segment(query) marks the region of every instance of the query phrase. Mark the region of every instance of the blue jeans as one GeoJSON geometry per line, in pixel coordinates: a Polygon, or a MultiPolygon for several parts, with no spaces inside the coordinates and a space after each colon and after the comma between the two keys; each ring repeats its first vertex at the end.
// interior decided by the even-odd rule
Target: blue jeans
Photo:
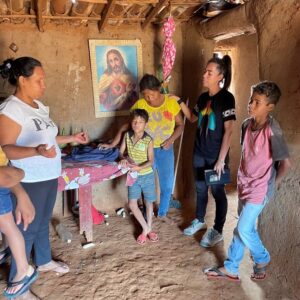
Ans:
{"type": "MultiPolygon", "coordinates": [[[[216,162],[216,159],[206,159],[201,157],[197,155],[194,155],[193,160],[195,183],[197,195],[196,218],[201,222],[205,222],[204,217],[205,219],[207,205],[208,201],[208,187],[205,182],[204,171],[209,169],[213,169],[216,162]]],[[[216,211],[214,223],[214,229],[220,233],[222,233],[224,225],[226,220],[227,210],[228,204],[224,186],[225,185],[211,185],[211,192],[215,200],[216,207],[216,211]]]]}
{"type": "Polygon", "coordinates": [[[227,272],[234,275],[238,275],[239,266],[244,255],[245,246],[249,249],[255,263],[262,264],[270,262],[270,257],[269,253],[262,243],[262,242],[256,229],[256,221],[258,217],[267,203],[268,199],[266,196],[264,202],[261,204],[254,204],[239,200],[238,207],[239,220],[238,221],[237,226],[234,230],[233,239],[229,247],[228,254],[228,258],[224,261],[224,266],[227,272]]]}
{"type": "MultiPolygon", "coordinates": [[[[38,266],[45,264],[52,260],[49,236],[49,225],[56,199],[58,182],[58,180],[56,179],[46,181],[33,183],[21,183],[23,187],[29,196],[35,209],[35,218],[26,231],[23,230],[23,224],[18,225],[19,229],[23,235],[25,242],[25,249],[28,260],[30,260],[31,253],[33,252],[33,263],[38,266]]],[[[16,261],[12,258],[9,277],[9,281],[13,279],[16,273],[16,261]]]]}
{"type": "Polygon", "coordinates": [[[163,217],[167,215],[169,208],[170,199],[171,197],[174,178],[174,151],[172,146],[167,150],[159,148],[154,148],[154,169],[156,169],[158,174],[160,189],[160,203],[158,213],[158,217],[163,217]]]}

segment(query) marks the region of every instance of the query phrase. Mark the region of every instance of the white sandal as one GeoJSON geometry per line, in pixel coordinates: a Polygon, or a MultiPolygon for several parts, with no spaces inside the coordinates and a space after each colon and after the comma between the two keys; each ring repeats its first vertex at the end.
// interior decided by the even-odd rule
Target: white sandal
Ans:
{"type": "Polygon", "coordinates": [[[70,270],[67,264],[63,263],[63,262],[51,260],[50,262],[44,265],[39,266],[37,269],[40,272],[47,272],[51,271],[56,273],[58,275],[65,274],[69,272],[70,270]]]}

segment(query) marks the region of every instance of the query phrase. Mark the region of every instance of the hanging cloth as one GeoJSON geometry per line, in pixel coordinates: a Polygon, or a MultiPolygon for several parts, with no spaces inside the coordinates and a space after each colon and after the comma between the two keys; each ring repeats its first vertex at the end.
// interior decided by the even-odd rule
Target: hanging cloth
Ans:
{"type": "Polygon", "coordinates": [[[166,81],[168,77],[171,73],[175,60],[176,52],[176,48],[174,43],[172,39],[172,36],[175,30],[175,22],[173,18],[174,17],[169,17],[166,21],[163,26],[163,32],[165,36],[165,41],[163,47],[162,61],[163,69],[163,80],[166,81]]]}

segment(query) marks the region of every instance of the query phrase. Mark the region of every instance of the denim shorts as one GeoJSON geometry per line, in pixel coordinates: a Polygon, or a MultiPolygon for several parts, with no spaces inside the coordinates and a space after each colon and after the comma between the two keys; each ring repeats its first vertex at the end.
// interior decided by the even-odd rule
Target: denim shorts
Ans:
{"type": "Polygon", "coordinates": [[[12,212],[12,206],[11,193],[9,189],[5,188],[0,188],[0,215],[8,214],[6,213],[12,212]]]}
{"type": "Polygon", "coordinates": [[[147,201],[151,202],[155,202],[156,201],[156,197],[155,180],[154,172],[149,173],[151,174],[139,175],[137,179],[133,185],[128,187],[128,199],[131,200],[136,200],[141,198],[141,194],[143,193],[144,199],[147,201]]]}

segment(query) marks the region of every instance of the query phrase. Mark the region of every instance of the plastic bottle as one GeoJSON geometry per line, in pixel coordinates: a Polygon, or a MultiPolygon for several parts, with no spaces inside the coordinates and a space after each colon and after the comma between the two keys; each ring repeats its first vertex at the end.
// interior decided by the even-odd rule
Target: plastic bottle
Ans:
{"type": "Polygon", "coordinates": [[[71,243],[73,237],[71,232],[67,230],[67,228],[61,223],[59,223],[55,228],[57,233],[61,240],[65,241],[63,242],[71,243]]]}

